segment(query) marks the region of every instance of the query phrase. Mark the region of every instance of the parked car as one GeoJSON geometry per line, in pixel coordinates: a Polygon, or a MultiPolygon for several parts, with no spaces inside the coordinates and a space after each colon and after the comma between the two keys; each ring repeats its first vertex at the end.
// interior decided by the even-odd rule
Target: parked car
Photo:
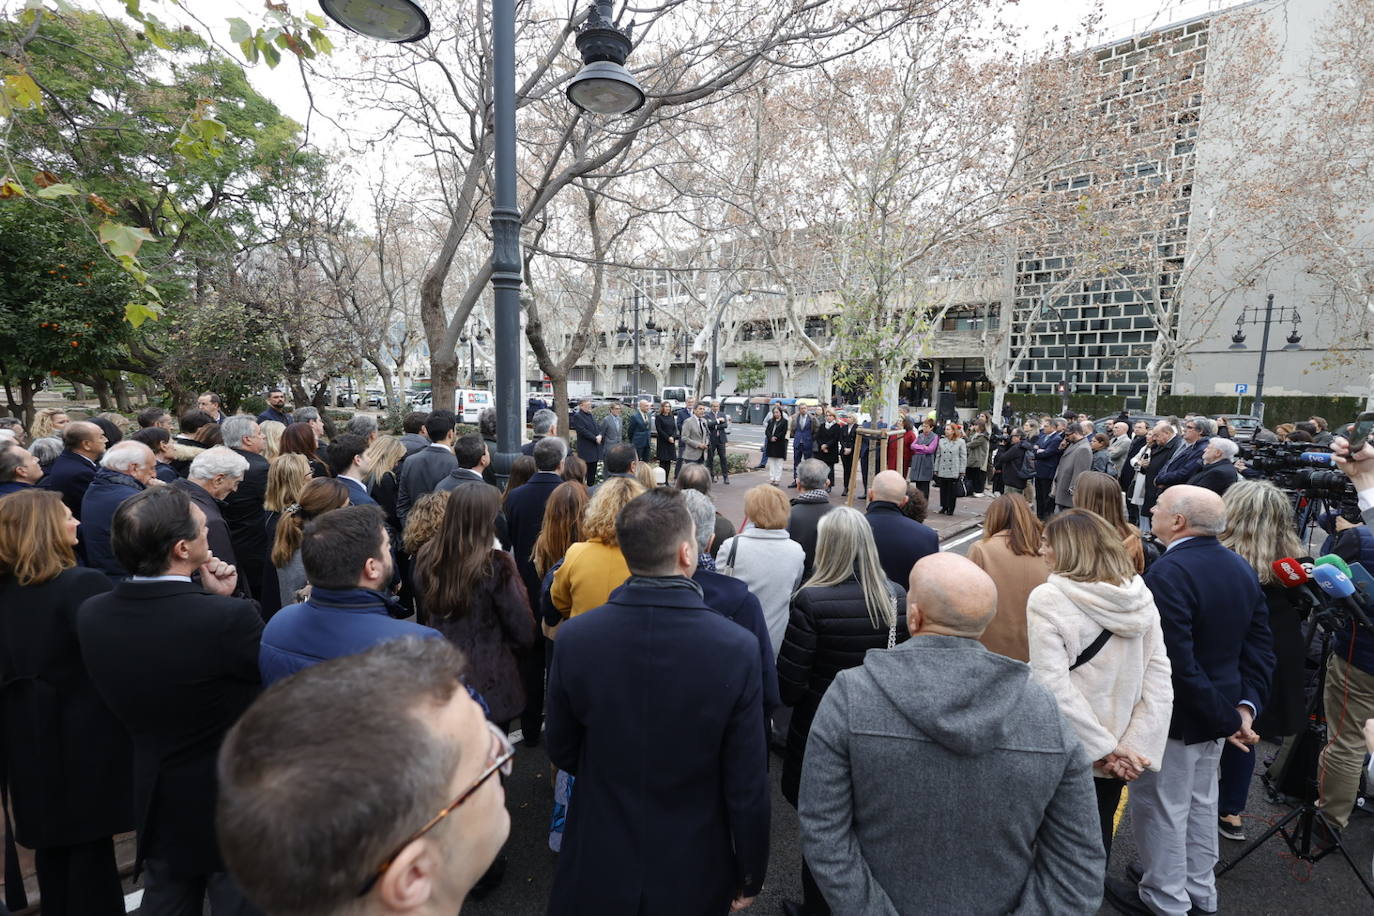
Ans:
{"type": "Polygon", "coordinates": [[[368,407],[372,408],[381,409],[386,406],[386,398],[383,389],[378,389],[368,388],[366,402],[368,407]]]}
{"type": "Polygon", "coordinates": [[[1214,415],[1212,419],[1219,420],[1225,418],[1230,429],[1232,438],[1239,444],[1247,444],[1252,442],[1257,431],[1261,428],[1262,424],[1259,418],[1252,415],[1226,414],[1214,415]]]}

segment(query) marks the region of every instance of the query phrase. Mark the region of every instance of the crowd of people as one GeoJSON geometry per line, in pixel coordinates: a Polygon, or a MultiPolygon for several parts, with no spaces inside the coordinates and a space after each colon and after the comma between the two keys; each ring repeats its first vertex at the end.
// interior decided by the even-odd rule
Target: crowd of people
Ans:
{"type": "MultiPolygon", "coordinates": [[[[781,753],[781,792],[800,822],[802,895],[787,913],[1026,912],[1095,913],[1104,896],[1123,913],[1216,913],[1218,837],[1239,837],[1259,739],[1291,736],[1305,725],[1303,609],[1271,565],[1298,552],[1287,495],[1266,481],[1225,479],[1235,445],[1202,417],[1102,437],[1075,417],[1003,433],[986,415],[967,425],[902,417],[886,469],[863,478],[866,512],[830,503],[836,473],[872,444],[841,411],[772,413],[762,449],[769,482],[747,490],[742,525],[716,511],[713,472],[728,484],[724,416],[710,406],[572,413],[572,450],[550,412],[535,412],[530,439],[504,481],[494,475],[495,414],[462,435],[451,411],[410,414],[395,437],[361,414],[327,437],[322,417],[274,392],[260,417],[225,413],[212,393],[179,418],[150,407],[132,435],[121,418],[41,413],[30,429],[0,423],[0,667],[4,686],[4,770],[15,841],[33,850],[45,914],[124,913],[113,836],[135,830],[144,914],[216,913],[451,912],[502,883],[510,823],[499,779],[515,766],[515,743],[545,748],[553,769],[546,837],[557,858],[550,913],[722,913],[752,906],[769,874],[770,745],[781,753]],[[932,479],[942,495],[998,490],[968,559],[946,552],[924,518],[932,479]],[[1138,858],[1123,882],[1106,876],[1125,787],[1138,858]],[[960,850],[958,857],[912,856],[918,834],[960,850]],[[794,500],[780,488],[787,441],[793,441],[794,500]],[[56,435],[62,448],[45,462],[42,441],[56,435]]],[[[1374,743],[1374,638],[1339,636],[1326,693],[1333,737],[1323,756],[1323,838],[1334,843],[1356,799],[1364,729],[1374,743]]],[[[1338,549],[1374,561],[1374,445],[1341,460],[1358,488],[1366,525],[1346,525],[1338,549]]]]}

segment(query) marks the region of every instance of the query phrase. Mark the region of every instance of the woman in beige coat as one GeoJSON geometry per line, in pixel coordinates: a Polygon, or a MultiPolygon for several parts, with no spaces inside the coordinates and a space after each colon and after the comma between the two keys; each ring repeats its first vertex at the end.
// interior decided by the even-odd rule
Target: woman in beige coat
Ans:
{"type": "Polygon", "coordinates": [[[1031,591],[1046,581],[1050,569],[1041,554],[1041,525],[1032,513],[1024,499],[1004,493],[993,501],[986,512],[983,538],[970,547],[967,557],[986,572],[996,584],[998,597],[997,613],[980,640],[991,651],[1022,661],[1029,661],[1026,613],[1026,604],[1031,591]]]}

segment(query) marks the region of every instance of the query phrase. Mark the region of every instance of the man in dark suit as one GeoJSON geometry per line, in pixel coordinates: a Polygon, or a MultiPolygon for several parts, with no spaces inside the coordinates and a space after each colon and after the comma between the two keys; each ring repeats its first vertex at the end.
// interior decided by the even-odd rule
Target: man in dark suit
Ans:
{"type": "Polygon", "coordinates": [[[369,444],[361,435],[345,434],[338,437],[328,445],[324,451],[327,464],[332,475],[348,488],[349,500],[352,505],[376,505],[376,501],[370,496],[364,478],[370,469],[364,457],[369,444]]]}
{"type": "Polygon", "coordinates": [[[1161,490],[1179,484],[1188,482],[1190,478],[1202,468],[1211,436],[1215,434],[1215,427],[1208,418],[1195,417],[1185,421],[1181,435],[1182,443],[1165,466],[1161,468],[1155,478],[1155,485],[1161,490]]]}
{"type": "MultiPolygon", "coordinates": [[[[486,472],[490,466],[490,452],[486,442],[476,434],[468,434],[458,439],[453,446],[458,466],[436,485],[435,492],[449,492],[461,486],[479,484],[490,486],[486,479],[486,472]]],[[[509,551],[512,547],[506,514],[498,509],[495,521],[496,535],[503,548],[509,551]]]]}
{"type": "Polygon", "coordinates": [[[803,547],[805,558],[803,576],[809,577],[814,559],[818,527],[821,517],[834,508],[825,489],[829,469],[825,463],[813,458],[802,462],[798,475],[802,492],[792,500],[787,529],[789,536],[803,547]]]}
{"type": "Polygon", "coordinates": [[[80,421],[67,423],[62,435],[64,450],[56,459],[39,486],[60,493],[64,502],[78,520],[81,516],[82,499],[94,475],[108,444],[105,434],[93,423],[80,421]]]}
{"type": "Polygon", "coordinates": [[[878,473],[873,483],[866,518],[872,530],[881,565],[888,578],[895,583],[904,587],[909,580],[912,567],[923,557],[939,552],[939,536],[933,529],[904,515],[900,509],[908,500],[906,480],[897,471],[889,470],[878,473]]]}
{"type": "MultiPolygon", "coordinates": [[[[192,461],[187,478],[175,481],[171,486],[187,495],[201,510],[206,519],[208,544],[215,558],[237,567],[237,557],[228,525],[223,516],[223,500],[237,489],[247,468],[246,460],[226,447],[219,446],[204,450],[192,461]]],[[[241,576],[236,578],[235,594],[239,597],[252,597],[249,587],[241,576]]]]}
{"type": "Polygon", "coordinates": [[[1160,494],[1156,481],[1158,476],[1165,468],[1178,449],[1183,445],[1182,437],[1178,436],[1174,427],[1166,421],[1160,421],[1150,433],[1150,456],[1147,464],[1142,471],[1145,478],[1143,502],[1140,511],[1140,528],[1146,532],[1151,530],[1153,515],[1152,510],[1160,494]]]}
{"type": "Polygon", "coordinates": [[[635,479],[636,475],[634,471],[637,460],[637,452],[631,444],[622,442],[611,448],[605,453],[605,475],[602,482],[591,488],[590,495],[594,496],[603,483],[615,477],[635,479]]]}
{"type": "Polygon", "coordinates": [[[268,407],[256,417],[259,423],[273,421],[288,425],[293,421],[291,415],[285,411],[286,398],[284,393],[281,389],[274,387],[268,391],[267,400],[268,407]]]}
{"type": "MultiPolygon", "coordinates": [[[[547,436],[536,443],[533,452],[537,471],[526,483],[511,492],[505,502],[506,520],[517,566],[532,604],[537,603],[542,583],[532,561],[532,551],[542,529],[546,504],[552,492],[564,482],[558,472],[566,455],[566,442],[557,436],[547,436]]],[[[543,721],[545,673],[545,648],[542,634],[537,634],[532,648],[518,659],[528,704],[521,716],[523,740],[527,746],[538,746],[543,721]]]]}
{"type": "Polygon", "coordinates": [[[1208,440],[1208,445],[1203,454],[1203,465],[1186,481],[1189,485],[1202,487],[1222,495],[1240,477],[1233,462],[1238,452],[1238,447],[1233,440],[1220,437],[1214,437],[1208,440]]]}
{"type": "Polygon", "coordinates": [[[225,445],[249,463],[240,483],[224,500],[222,513],[234,547],[235,564],[240,570],[240,581],[246,584],[254,598],[261,598],[261,591],[270,548],[267,536],[266,515],[264,507],[270,464],[261,454],[266,446],[266,439],[257,420],[246,415],[232,415],[221,424],[225,445]]]}
{"type": "Polygon", "coordinates": [[[569,811],[549,909],[550,914],[722,913],[749,905],[762,887],[768,858],[769,800],[758,639],[708,608],[691,576],[697,569],[697,548],[692,521],[681,494],[665,488],[640,495],[620,511],[616,533],[632,576],[602,607],[562,623],[550,676],[547,744],[550,761],[577,777],[577,801],[569,811]]]}
{"type": "Polygon", "coordinates": [[[254,913],[222,865],[215,834],[216,756],[223,735],[259,693],[258,654],[262,623],[255,602],[230,597],[236,589],[237,570],[210,553],[204,514],[178,487],[152,487],[122,503],[113,520],[112,538],[115,555],[133,577],[117,584],[113,591],[88,599],[78,611],[77,632],[88,674],[105,703],[125,727],[133,740],[135,810],[139,813],[137,858],[144,871],[144,893],[140,912],[154,915],[199,913],[207,896],[214,914],[254,913]]]}
{"type": "Polygon", "coordinates": [[[629,421],[629,433],[631,444],[635,447],[639,461],[649,461],[649,446],[654,430],[653,416],[650,412],[650,402],[646,399],[639,399],[638,404],[638,409],[630,414],[629,421]]]}
{"type": "Polygon", "coordinates": [[[557,416],[555,412],[546,408],[542,408],[534,413],[531,423],[531,432],[532,438],[530,442],[524,443],[521,447],[521,454],[533,456],[533,450],[536,444],[544,438],[557,435],[557,416]]]}
{"type": "Polygon", "coordinates": [[[426,419],[425,428],[431,444],[406,458],[402,464],[397,499],[397,514],[403,524],[411,507],[422,496],[433,491],[439,481],[449,474],[457,464],[451,448],[455,439],[455,417],[450,411],[436,410],[426,419]]]}
{"type": "Polygon", "coordinates": [[[1163,761],[1150,761],[1158,770],[1145,770],[1131,786],[1129,802],[1133,830],[1143,872],[1137,888],[1109,878],[1106,897],[1127,914],[1218,912],[1218,898],[1213,871],[1217,860],[1218,768],[1224,740],[1248,751],[1259,740],[1251,726],[1267,698],[1275,662],[1266,601],[1253,568],[1217,540],[1226,523],[1222,498],[1209,490],[1180,484],[1163,492],[1154,509],[1154,532],[1167,552],[1149,568],[1144,578],[1158,606],[1165,645],[1171,665],[1174,694],[1173,713],[1163,761]]]}
{"type": "Polygon", "coordinates": [[[710,403],[706,416],[708,439],[708,445],[705,463],[712,473],[713,483],[718,472],[723,483],[729,485],[729,477],[727,447],[729,431],[729,417],[723,412],[721,400],[715,400],[710,403]],[[719,465],[719,473],[716,469],[717,461],[719,465]]]}
{"type": "Polygon", "coordinates": [[[1064,440],[1067,424],[1063,418],[1054,418],[1043,427],[1041,435],[1035,443],[1034,453],[1035,463],[1035,489],[1037,514],[1042,520],[1047,518],[1053,513],[1054,507],[1053,486],[1062,452],[1061,446],[1064,440]]]}
{"type": "Polygon", "coordinates": [[[406,449],[406,458],[428,446],[429,440],[425,432],[425,425],[429,416],[427,412],[414,411],[407,414],[402,421],[403,434],[399,439],[406,449]]]}
{"type": "Polygon", "coordinates": [[[788,427],[793,439],[794,479],[792,487],[798,488],[798,468],[801,463],[812,458],[814,448],[815,418],[807,406],[800,406],[788,427]]]}
{"type": "Polygon", "coordinates": [[[122,502],[145,489],[154,477],[156,460],[148,447],[139,442],[125,441],[110,447],[102,458],[101,464],[83,498],[82,522],[80,532],[86,558],[85,565],[99,570],[113,579],[123,579],[129,575],[114,555],[111,542],[111,528],[114,515],[122,502]]]}
{"type": "Polygon", "coordinates": [[[586,484],[590,486],[596,482],[597,466],[602,456],[602,448],[603,436],[599,425],[593,412],[590,399],[582,399],[570,419],[570,426],[576,434],[575,444],[577,457],[586,462],[587,468],[586,484]]]}

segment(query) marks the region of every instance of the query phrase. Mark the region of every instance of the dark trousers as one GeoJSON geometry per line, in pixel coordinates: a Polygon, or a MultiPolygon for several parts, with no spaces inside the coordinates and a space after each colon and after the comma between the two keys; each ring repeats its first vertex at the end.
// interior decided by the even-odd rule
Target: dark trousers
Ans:
{"type": "Polygon", "coordinates": [[[842,492],[847,493],[852,476],[852,468],[854,457],[852,453],[847,455],[842,455],[841,459],[842,473],[842,492]]]}
{"type": "Polygon", "coordinates": [[[150,858],[144,861],[144,894],[139,912],[143,916],[202,916],[205,900],[209,900],[211,916],[257,916],[261,912],[247,900],[232,877],[226,872],[189,876],[173,876],[164,861],[150,858]]]}
{"type": "Polygon", "coordinates": [[[946,514],[952,515],[955,511],[958,495],[959,478],[951,478],[937,477],[935,480],[940,492],[940,510],[946,514]]]}
{"type": "Polygon", "coordinates": [[[598,462],[594,460],[586,462],[587,466],[587,474],[585,479],[588,487],[593,486],[596,482],[598,466],[598,462]]]}
{"type": "Polygon", "coordinates": [[[833,486],[835,477],[836,462],[834,458],[823,458],[824,463],[826,464],[828,469],[827,478],[828,485],[833,486]]]}
{"type": "Polygon", "coordinates": [[[813,457],[813,446],[809,444],[804,448],[797,446],[794,440],[793,453],[793,473],[794,483],[796,483],[797,477],[797,468],[800,463],[813,457]]]}
{"type": "Polygon", "coordinates": [[[520,716],[525,743],[531,746],[538,745],[543,721],[545,693],[546,657],[545,638],[535,622],[536,633],[534,643],[531,648],[519,656],[517,660],[526,696],[526,705],[520,716]]]}
{"type": "Polygon", "coordinates": [[[986,484],[986,471],[982,468],[976,468],[970,467],[967,471],[967,477],[971,493],[980,493],[984,492],[986,484]]]}
{"type": "Polygon", "coordinates": [[[1108,863],[1110,863],[1115,815],[1119,805],[1121,794],[1125,784],[1122,780],[1111,778],[1101,778],[1095,777],[1093,781],[1096,793],[1104,849],[1108,863]]]}
{"type": "Polygon", "coordinates": [[[708,446],[705,460],[713,479],[719,474],[727,482],[729,478],[726,442],[712,440],[708,446]],[[719,472],[716,466],[717,456],[719,461],[719,472]]]}
{"type": "Polygon", "coordinates": [[[1036,509],[1038,517],[1043,520],[1052,515],[1054,510],[1053,489],[1053,478],[1037,478],[1035,480],[1036,509]]]}
{"type": "Polygon", "coordinates": [[[1244,813],[1254,769],[1256,754],[1260,751],[1258,747],[1252,748],[1250,753],[1246,753],[1226,742],[1223,746],[1219,768],[1218,816],[1231,816],[1244,813]]]}
{"type": "Polygon", "coordinates": [[[658,463],[660,467],[664,472],[665,478],[665,483],[671,483],[674,459],[668,458],[666,459],[660,459],[658,463]]]}
{"type": "Polygon", "coordinates": [[[45,916],[121,916],[125,913],[124,898],[111,837],[81,844],[36,850],[34,856],[42,910],[45,916]]]}
{"type": "Polygon", "coordinates": [[[650,448],[648,443],[640,446],[636,446],[637,455],[639,461],[646,462],[650,461],[650,448]]]}
{"type": "Polygon", "coordinates": [[[927,500],[927,504],[929,502],[931,481],[929,480],[910,481],[915,484],[918,489],[927,500]]]}
{"type": "Polygon", "coordinates": [[[807,863],[803,859],[802,868],[802,883],[803,893],[802,912],[808,916],[830,916],[831,911],[814,879],[807,863]]]}

